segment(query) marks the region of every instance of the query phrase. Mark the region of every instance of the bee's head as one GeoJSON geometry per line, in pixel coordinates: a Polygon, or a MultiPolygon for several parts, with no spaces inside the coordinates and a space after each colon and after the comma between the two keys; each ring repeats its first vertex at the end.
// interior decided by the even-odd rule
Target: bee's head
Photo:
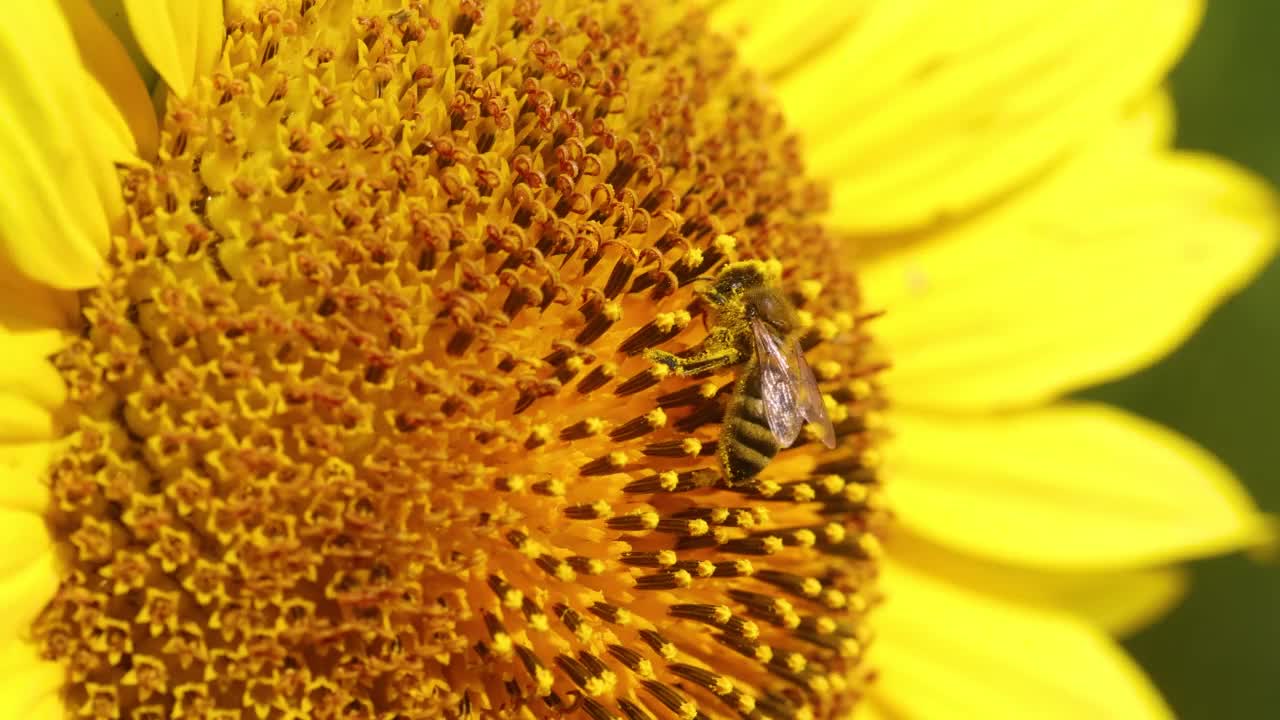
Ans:
{"type": "Polygon", "coordinates": [[[727,264],[720,272],[709,287],[702,294],[705,299],[714,305],[722,305],[741,296],[749,290],[768,287],[770,283],[769,267],[764,263],[755,259],[727,264]]]}
{"type": "Polygon", "coordinates": [[[771,327],[781,335],[789,335],[797,325],[795,310],[782,294],[770,286],[763,286],[746,290],[743,296],[743,312],[746,320],[759,319],[771,327]]]}

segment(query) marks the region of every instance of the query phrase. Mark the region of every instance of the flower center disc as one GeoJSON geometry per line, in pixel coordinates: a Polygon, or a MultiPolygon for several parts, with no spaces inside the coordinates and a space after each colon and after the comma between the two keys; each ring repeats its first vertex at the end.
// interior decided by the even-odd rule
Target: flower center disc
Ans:
{"type": "Polygon", "coordinates": [[[50,522],[69,559],[63,584],[34,628],[45,653],[68,667],[68,705],[96,717],[424,718],[585,716],[590,718],[837,717],[863,692],[864,613],[875,600],[877,493],[871,444],[877,398],[852,276],[816,219],[826,199],[805,177],[797,146],[726,40],[708,34],[701,19],[661,2],[460,2],[460,9],[301,0],[230,16],[222,63],[186,100],[170,99],[157,161],[122,174],[131,225],[114,243],[109,277],[82,298],[83,332],[56,360],[72,394],[65,418],[71,446],[52,468],[50,522]],[[693,379],[674,376],[642,351],[693,348],[707,332],[695,289],[731,258],[777,260],[840,441],[829,452],[807,434],[748,484],[731,487],[721,479],[715,448],[736,368],[693,379]]]}

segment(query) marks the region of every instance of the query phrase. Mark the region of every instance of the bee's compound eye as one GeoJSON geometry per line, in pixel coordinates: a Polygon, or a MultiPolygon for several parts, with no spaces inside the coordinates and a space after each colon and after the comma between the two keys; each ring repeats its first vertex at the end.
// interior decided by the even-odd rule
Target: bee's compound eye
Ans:
{"type": "Polygon", "coordinates": [[[785,333],[790,331],[792,323],[790,310],[785,300],[778,296],[770,294],[761,297],[755,305],[754,310],[760,318],[767,322],[775,328],[785,333]]]}

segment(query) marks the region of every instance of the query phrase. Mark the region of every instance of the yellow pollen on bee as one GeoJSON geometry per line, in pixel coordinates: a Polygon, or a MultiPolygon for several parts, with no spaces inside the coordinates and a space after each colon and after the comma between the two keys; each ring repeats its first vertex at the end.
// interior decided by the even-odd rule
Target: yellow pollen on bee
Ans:
{"type": "Polygon", "coordinates": [[[671,375],[673,371],[669,366],[663,363],[655,361],[650,365],[648,370],[656,379],[661,380],[671,375]]]}
{"type": "Polygon", "coordinates": [[[766,277],[772,282],[776,282],[782,276],[783,268],[781,261],[775,258],[768,258],[763,264],[766,277]]]}

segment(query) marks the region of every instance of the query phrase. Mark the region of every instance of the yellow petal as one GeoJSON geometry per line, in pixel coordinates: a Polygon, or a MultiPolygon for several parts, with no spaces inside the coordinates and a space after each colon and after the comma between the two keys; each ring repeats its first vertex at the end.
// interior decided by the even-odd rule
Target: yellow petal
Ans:
{"type": "Polygon", "coordinates": [[[66,329],[71,326],[70,320],[78,315],[79,309],[76,293],[55,290],[40,282],[24,277],[0,258],[0,351],[10,353],[26,353],[46,357],[60,350],[66,339],[66,329]],[[7,345],[16,338],[25,344],[19,346],[7,345]]]}
{"type": "MultiPolygon", "coordinates": [[[[66,396],[65,383],[47,358],[61,347],[65,335],[60,330],[31,323],[31,317],[13,317],[15,327],[4,322],[6,313],[0,313],[0,352],[6,359],[0,366],[0,442],[23,442],[50,439],[54,434],[53,414],[63,403],[66,396]]],[[[26,301],[33,305],[38,304],[38,293],[26,301]]],[[[0,292],[0,303],[7,293],[0,292]]]]}
{"type": "Polygon", "coordinates": [[[1066,3],[1043,0],[980,0],[960,3],[934,0],[874,3],[833,48],[784,77],[777,88],[783,106],[806,140],[810,169],[834,180],[835,222],[852,231],[881,233],[917,227],[967,211],[1004,194],[1110,124],[1128,106],[1150,93],[1184,46],[1199,19],[1200,3],[1193,0],[1139,0],[1123,3],[1100,0],[1066,3]]]}
{"type": "Polygon", "coordinates": [[[4,260],[32,279],[60,288],[80,288],[95,284],[109,237],[109,220],[122,205],[114,170],[105,147],[93,141],[101,135],[88,96],[92,93],[70,30],[55,3],[15,3],[0,27],[0,63],[6,70],[0,74],[0,154],[7,160],[0,165],[0,252],[4,260]]]}
{"type": "Polygon", "coordinates": [[[1218,303],[1247,283],[1274,253],[1277,235],[1276,197],[1261,181],[1213,157],[1135,149],[1130,133],[1077,160],[1016,199],[936,237],[874,259],[861,274],[869,305],[889,310],[874,330],[893,358],[891,383],[895,404],[914,408],[975,410],[1035,404],[1087,385],[1117,377],[1149,364],[1183,341],[1218,303]]]}
{"type": "Polygon", "coordinates": [[[709,19],[712,29],[732,37],[741,61],[767,76],[775,78],[794,68],[847,32],[850,26],[875,3],[868,0],[850,0],[834,3],[823,0],[795,0],[785,3],[761,3],[756,0],[729,0],[715,5],[709,19]]]}
{"type": "Polygon", "coordinates": [[[59,444],[47,442],[11,443],[0,444],[0,488],[0,509],[17,510],[41,516],[46,510],[49,498],[46,476],[49,464],[59,450],[59,444]]]}
{"type": "Polygon", "coordinates": [[[886,602],[877,614],[878,636],[872,647],[872,662],[881,670],[871,691],[873,702],[888,709],[893,716],[909,718],[955,718],[1063,720],[1096,719],[1139,720],[1171,717],[1171,712],[1135,664],[1101,631],[1068,615],[1021,606],[930,578],[889,562],[885,571],[886,602]]]}
{"type": "Polygon", "coordinates": [[[195,73],[199,76],[209,74],[217,64],[226,36],[223,11],[223,3],[215,0],[204,0],[196,3],[198,12],[196,34],[195,73]]]}
{"type": "MultiPolygon", "coordinates": [[[[0,643],[23,637],[29,632],[30,625],[53,596],[60,580],[57,560],[51,544],[44,530],[40,527],[38,535],[26,534],[17,540],[30,545],[36,551],[27,563],[5,568],[0,578],[0,606],[5,609],[0,615],[0,643]]],[[[10,542],[16,538],[6,537],[10,542]]]]}
{"type": "Polygon", "coordinates": [[[1058,587],[1056,602],[1061,609],[1081,617],[1114,635],[1127,636],[1150,625],[1173,609],[1185,597],[1190,585],[1189,571],[1181,568],[1171,567],[1101,575],[1083,578],[1077,583],[1064,583],[1058,587]]]}
{"type": "Polygon", "coordinates": [[[1077,572],[1015,566],[983,559],[944,547],[900,527],[886,546],[897,562],[963,587],[977,588],[1010,602],[1070,613],[1113,634],[1128,634],[1149,625],[1174,607],[1188,588],[1188,573],[1181,568],[1169,567],[1102,572],[1077,572]]]}
{"type": "Polygon", "coordinates": [[[911,531],[958,551],[1017,565],[1082,569],[1115,569],[1158,565],[1257,545],[1270,537],[1269,522],[1259,514],[1226,467],[1185,439],[1158,425],[1104,405],[1066,404],[1040,409],[987,417],[945,417],[899,412],[891,418],[896,435],[888,459],[892,482],[887,487],[896,514],[911,531]]]}
{"type": "Polygon", "coordinates": [[[124,46],[87,0],[59,0],[74,35],[84,65],[92,79],[90,101],[101,120],[96,126],[99,130],[99,141],[112,147],[111,158],[118,162],[129,162],[139,153],[144,157],[153,157],[158,141],[158,124],[148,91],[124,46]]]}
{"type": "Polygon", "coordinates": [[[49,440],[56,434],[51,413],[46,407],[28,398],[3,392],[0,396],[0,439],[12,442],[28,442],[49,440]]]}
{"type": "Polygon", "coordinates": [[[34,646],[20,640],[9,638],[0,643],[0,717],[27,720],[61,720],[65,715],[65,710],[58,695],[64,679],[63,669],[58,664],[40,659],[38,651],[34,646]]]}
{"type": "Polygon", "coordinates": [[[183,98],[190,92],[196,78],[208,73],[215,64],[225,32],[221,0],[123,0],[132,31],[148,61],[173,92],[183,98]]]}

